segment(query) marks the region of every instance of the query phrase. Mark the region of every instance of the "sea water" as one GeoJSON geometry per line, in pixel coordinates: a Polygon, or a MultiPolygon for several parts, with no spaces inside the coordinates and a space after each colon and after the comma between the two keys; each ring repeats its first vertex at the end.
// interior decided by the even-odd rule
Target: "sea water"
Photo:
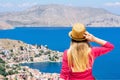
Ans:
{"type": "MultiPolygon", "coordinates": [[[[69,31],[71,31],[71,27],[39,27],[41,28],[35,27],[37,28],[31,27],[28,28],[24,27],[19,27],[21,28],[17,28],[9,30],[0,30],[0,38],[7,38],[11,39],[20,40],[26,43],[31,44],[43,45],[47,45],[50,49],[59,51],[63,52],[65,49],[69,48],[70,43],[70,39],[68,35],[69,31]]],[[[88,31],[94,35],[105,40],[109,41],[114,44],[115,47],[113,51],[112,51],[107,54],[101,56],[96,59],[93,68],[93,75],[98,79],[120,79],[120,35],[120,29],[119,27],[115,28],[117,27],[87,27],[87,31],[88,31]]],[[[37,63],[23,64],[32,68],[40,70],[41,72],[60,73],[61,65],[61,63],[53,63],[46,62],[42,63],[37,63]]],[[[100,46],[97,44],[92,42],[91,45],[94,46],[100,46]]]]}

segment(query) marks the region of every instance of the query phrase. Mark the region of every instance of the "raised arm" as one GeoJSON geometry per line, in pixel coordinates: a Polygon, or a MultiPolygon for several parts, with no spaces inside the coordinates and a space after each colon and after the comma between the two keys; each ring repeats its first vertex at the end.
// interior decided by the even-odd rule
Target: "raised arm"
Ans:
{"type": "Polygon", "coordinates": [[[87,32],[85,32],[85,35],[84,35],[87,40],[93,42],[95,42],[101,45],[101,47],[93,47],[92,50],[94,54],[95,57],[99,56],[106,53],[111,51],[114,47],[114,45],[109,42],[96,37],[91,34],[87,32]]]}
{"type": "Polygon", "coordinates": [[[85,37],[88,41],[95,42],[101,45],[104,45],[107,41],[101,39],[94,36],[88,32],[85,32],[84,37],[85,35],[85,37]]]}

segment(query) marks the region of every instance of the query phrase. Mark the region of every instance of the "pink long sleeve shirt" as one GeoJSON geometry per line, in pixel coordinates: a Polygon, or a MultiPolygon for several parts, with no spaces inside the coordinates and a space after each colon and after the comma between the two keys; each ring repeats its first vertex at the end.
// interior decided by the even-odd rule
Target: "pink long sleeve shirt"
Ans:
{"type": "Polygon", "coordinates": [[[60,79],[61,78],[65,80],[94,80],[94,76],[92,74],[92,69],[93,63],[96,57],[97,57],[104,54],[109,52],[110,51],[114,48],[113,44],[112,44],[108,42],[106,42],[103,46],[99,47],[92,47],[91,50],[92,48],[91,53],[93,57],[93,60],[90,59],[89,62],[90,60],[91,69],[89,69],[83,72],[71,72],[73,71],[69,68],[68,64],[67,55],[67,50],[64,51],[62,63],[62,67],[60,75],[60,79]]]}

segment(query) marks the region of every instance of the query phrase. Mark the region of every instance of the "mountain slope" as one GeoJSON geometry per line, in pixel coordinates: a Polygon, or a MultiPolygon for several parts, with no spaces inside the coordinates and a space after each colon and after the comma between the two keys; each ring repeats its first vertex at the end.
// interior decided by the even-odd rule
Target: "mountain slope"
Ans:
{"type": "Polygon", "coordinates": [[[4,14],[0,14],[0,20],[5,22],[13,26],[70,26],[76,22],[80,22],[85,24],[89,26],[120,26],[120,16],[113,14],[103,9],[99,8],[82,7],[76,7],[61,5],[54,5],[56,4],[52,5],[52,4],[50,5],[37,5],[30,8],[26,10],[20,12],[8,13],[4,14]]]}

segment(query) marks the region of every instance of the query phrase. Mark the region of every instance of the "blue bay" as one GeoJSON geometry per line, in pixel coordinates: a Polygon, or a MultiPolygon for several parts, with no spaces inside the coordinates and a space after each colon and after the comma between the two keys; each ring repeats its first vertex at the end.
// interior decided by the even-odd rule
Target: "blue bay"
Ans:
{"type": "MultiPolygon", "coordinates": [[[[16,28],[12,30],[0,30],[0,38],[7,38],[11,39],[20,40],[26,43],[31,44],[44,45],[48,45],[48,48],[59,51],[63,52],[65,49],[69,48],[70,40],[69,36],[68,38],[68,32],[72,29],[68,27],[59,27],[57,28],[53,27],[47,28],[49,27],[34,28],[32,27],[28,28],[22,27],[20,28],[16,28]]],[[[120,79],[120,45],[120,38],[119,36],[120,32],[120,28],[111,27],[111,28],[104,27],[104,28],[101,27],[97,28],[91,27],[87,27],[87,30],[91,33],[98,37],[106,40],[109,41],[115,45],[115,49],[111,52],[102,56],[98,57],[95,62],[94,64],[93,71],[93,75],[98,79],[120,79]]],[[[29,63],[23,64],[32,68],[37,69],[43,72],[48,72],[52,73],[57,72],[55,73],[60,73],[61,65],[61,63],[53,63],[46,62],[42,63],[33,63],[27,64],[29,63]]],[[[98,44],[92,43],[90,44],[93,46],[98,46],[98,44]]]]}

